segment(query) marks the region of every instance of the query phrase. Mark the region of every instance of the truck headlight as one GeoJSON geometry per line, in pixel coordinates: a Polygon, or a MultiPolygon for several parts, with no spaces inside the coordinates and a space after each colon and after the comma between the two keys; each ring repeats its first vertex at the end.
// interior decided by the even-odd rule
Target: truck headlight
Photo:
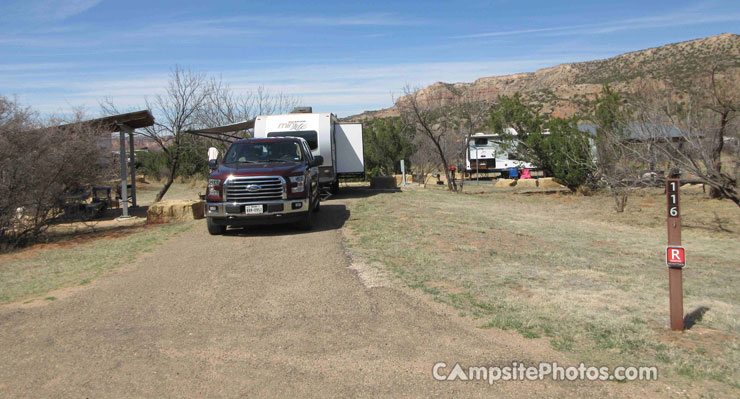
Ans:
{"type": "MultiPolygon", "coordinates": [[[[221,196],[220,188],[218,188],[222,185],[222,181],[221,179],[217,179],[209,178],[208,182],[207,191],[207,196],[210,197],[216,197],[220,198],[221,196]]],[[[213,198],[210,199],[213,200],[213,198]]]]}
{"type": "Polygon", "coordinates": [[[305,175],[300,175],[298,176],[290,176],[289,179],[292,193],[296,193],[303,192],[304,190],[305,175]]]}

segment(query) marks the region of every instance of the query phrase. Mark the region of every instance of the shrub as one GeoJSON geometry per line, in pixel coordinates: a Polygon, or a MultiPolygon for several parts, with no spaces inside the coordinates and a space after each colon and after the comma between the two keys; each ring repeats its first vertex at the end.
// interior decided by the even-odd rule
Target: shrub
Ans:
{"type": "Polygon", "coordinates": [[[590,138],[578,129],[577,116],[571,119],[553,118],[539,115],[539,107],[525,103],[520,94],[511,97],[502,96],[491,114],[490,124],[491,130],[502,135],[510,152],[515,151],[521,159],[535,165],[556,181],[574,191],[580,186],[591,183],[596,169],[591,152],[590,138]],[[505,133],[508,127],[514,128],[518,134],[514,137],[505,133]],[[550,129],[550,135],[540,134],[546,129],[550,129]]]}
{"type": "Polygon", "coordinates": [[[4,246],[15,245],[39,236],[60,212],[60,199],[64,194],[85,189],[88,185],[96,183],[107,177],[112,170],[112,159],[107,145],[101,145],[102,140],[109,140],[110,135],[98,127],[79,123],[79,118],[73,123],[60,126],[54,121],[46,124],[52,127],[45,127],[36,114],[14,101],[0,96],[0,242],[4,246]]]}
{"type": "Polygon", "coordinates": [[[550,136],[543,136],[531,135],[530,139],[537,138],[547,155],[542,161],[547,164],[546,168],[552,175],[555,181],[567,187],[572,191],[576,191],[581,186],[591,183],[596,167],[591,154],[590,141],[586,133],[579,130],[575,119],[552,118],[547,124],[550,131],[550,136]]]}
{"type": "Polygon", "coordinates": [[[166,154],[161,151],[141,151],[136,153],[137,169],[137,173],[143,174],[154,178],[158,180],[166,176],[169,172],[167,158],[166,154]]]}
{"type": "Polygon", "coordinates": [[[414,152],[414,147],[407,137],[407,133],[404,128],[399,118],[386,118],[384,119],[376,119],[364,124],[363,129],[363,138],[366,175],[368,179],[377,176],[386,175],[390,175],[394,173],[400,173],[400,160],[404,160],[408,171],[411,167],[409,159],[414,152]]]}

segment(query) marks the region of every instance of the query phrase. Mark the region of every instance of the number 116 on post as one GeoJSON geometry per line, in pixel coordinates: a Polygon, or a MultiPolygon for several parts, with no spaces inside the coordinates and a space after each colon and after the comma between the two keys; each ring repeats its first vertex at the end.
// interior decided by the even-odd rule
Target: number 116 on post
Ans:
{"type": "Polygon", "coordinates": [[[679,203],[678,199],[679,183],[676,179],[668,182],[667,188],[668,210],[668,217],[679,217],[679,203]]]}

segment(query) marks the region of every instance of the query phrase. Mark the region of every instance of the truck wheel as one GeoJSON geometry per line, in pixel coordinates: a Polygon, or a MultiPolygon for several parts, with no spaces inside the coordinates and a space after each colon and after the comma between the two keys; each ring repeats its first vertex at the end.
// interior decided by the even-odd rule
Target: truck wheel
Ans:
{"type": "Polygon", "coordinates": [[[317,199],[316,204],[314,208],[314,212],[319,212],[320,210],[320,199],[321,198],[317,199]]]}
{"type": "Polygon", "coordinates": [[[309,198],[309,210],[304,217],[304,219],[300,221],[299,226],[302,230],[311,230],[313,226],[313,216],[314,210],[312,206],[311,208],[311,198],[309,198]]]}
{"type": "Polygon", "coordinates": [[[336,195],[338,193],[339,187],[339,183],[338,178],[331,184],[330,191],[333,195],[336,195]]]}
{"type": "Polygon", "coordinates": [[[212,218],[207,218],[207,225],[208,231],[210,235],[220,235],[224,233],[227,227],[223,225],[219,225],[214,222],[212,218]]]}

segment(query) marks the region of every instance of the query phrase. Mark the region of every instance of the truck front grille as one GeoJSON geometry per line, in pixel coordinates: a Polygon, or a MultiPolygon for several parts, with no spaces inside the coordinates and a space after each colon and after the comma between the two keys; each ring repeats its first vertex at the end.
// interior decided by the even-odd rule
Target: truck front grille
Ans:
{"type": "Polygon", "coordinates": [[[285,190],[285,183],[282,177],[233,177],[225,183],[226,202],[257,202],[283,199],[283,194],[285,190]]]}

